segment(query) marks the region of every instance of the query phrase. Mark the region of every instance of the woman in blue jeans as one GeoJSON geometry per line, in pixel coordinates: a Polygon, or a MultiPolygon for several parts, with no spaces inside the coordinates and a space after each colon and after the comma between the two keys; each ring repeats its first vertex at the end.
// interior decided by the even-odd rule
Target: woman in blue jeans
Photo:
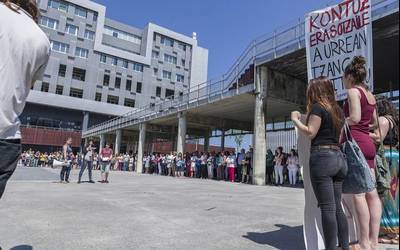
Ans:
{"type": "Polygon", "coordinates": [[[310,166],[310,176],[314,192],[318,202],[321,212],[325,249],[329,250],[338,249],[337,241],[342,250],[349,250],[349,241],[348,224],[341,205],[342,187],[343,180],[347,173],[347,164],[344,156],[339,147],[339,137],[343,121],[343,116],[340,108],[336,102],[335,97],[335,93],[332,82],[327,77],[320,77],[310,81],[307,91],[307,114],[306,125],[300,121],[301,116],[299,111],[292,112],[291,118],[298,130],[305,134],[311,139],[310,166]]]}

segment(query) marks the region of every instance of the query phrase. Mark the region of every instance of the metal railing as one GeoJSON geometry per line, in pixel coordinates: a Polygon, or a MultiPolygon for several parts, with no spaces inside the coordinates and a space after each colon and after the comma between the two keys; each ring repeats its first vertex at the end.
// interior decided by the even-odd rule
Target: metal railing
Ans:
{"type": "MultiPolygon", "coordinates": [[[[97,133],[110,131],[129,126],[181,111],[204,104],[241,94],[254,91],[254,84],[239,86],[239,79],[251,65],[254,65],[269,61],[299,49],[304,48],[305,34],[305,22],[301,19],[297,19],[275,30],[271,33],[261,36],[251,41],[251,42],[231,67],[222,76],[194,86],[190,88],[180,95],[176,95],[151,105],[147,105],[125,114],[94,126],[83,132],[84,137],[96,135],[97,133]],[[235,86],[234,90],[231,86],[235,86]]],[[[373,15],[380,16],[382,12],[398,7],[398,0],[372,0],[372,7],[373,15]]]]}

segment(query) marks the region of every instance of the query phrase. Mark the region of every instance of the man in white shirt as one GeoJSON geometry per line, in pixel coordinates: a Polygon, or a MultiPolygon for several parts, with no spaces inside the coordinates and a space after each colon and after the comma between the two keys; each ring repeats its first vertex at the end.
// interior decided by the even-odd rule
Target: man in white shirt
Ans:
{"type": "Polygon", "coordinates": [[[7,182],[16,168],[18,158],[21,153],[21,137],[19,116],[23,111],[28,94],[35,81],[42,77],[50,55],[50,43],[46,35],[39,27],[36,22],[38,19],[38,10],[35,1],[0,0],[0,110],[0,152],[2,159],[0,162],[0,199],[4,191],[7,182]]]}

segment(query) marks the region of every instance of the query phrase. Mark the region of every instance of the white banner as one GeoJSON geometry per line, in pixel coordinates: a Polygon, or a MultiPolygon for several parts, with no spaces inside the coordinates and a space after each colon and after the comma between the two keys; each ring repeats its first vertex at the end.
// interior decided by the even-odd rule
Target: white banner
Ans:
{"type": "Polygon", "coordinates": [[[367,77],[366,83],[373,92],[373,62],[372,35],[371,0],[346,0],[336,5],[320,10],[314,11],[306,15],[305,26],[305,32],[308,80],[321,76],[326,76],[331,79],[337,92],[337,100],[342,100],[347,98],[347,93],[342,82],[342,78],[345,67],[350,63],[353,57],[361,55],[366,58],[367,77]]]}

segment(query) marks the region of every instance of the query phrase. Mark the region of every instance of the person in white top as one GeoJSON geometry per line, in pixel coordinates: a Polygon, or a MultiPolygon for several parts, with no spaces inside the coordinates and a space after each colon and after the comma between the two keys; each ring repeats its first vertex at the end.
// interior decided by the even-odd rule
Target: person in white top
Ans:
{"type": "Polygon", "coordinates": [[[21,139],[19,115],[21,114],[24,108],[28,94],[35,81],[41,79],[48,61],[50,53],[50,43],[47,37],[37,24],[38,16],[39,12],[35,1],[0,0],[0,87],[0,152],[2,159],[0,162],[0,199],[4,191],[7,182],[15,170],[21,151],[21,139]]]}
{"type": "Polygon", "coordinates": [[[296,185],[298,168],[299,164],[299,160],[296,151],[293,149],[292,149],[289,156],[287,162],[288,164],[287,169],[288,167],[289,177],[289,181],[290,185],[296,185]]]}

